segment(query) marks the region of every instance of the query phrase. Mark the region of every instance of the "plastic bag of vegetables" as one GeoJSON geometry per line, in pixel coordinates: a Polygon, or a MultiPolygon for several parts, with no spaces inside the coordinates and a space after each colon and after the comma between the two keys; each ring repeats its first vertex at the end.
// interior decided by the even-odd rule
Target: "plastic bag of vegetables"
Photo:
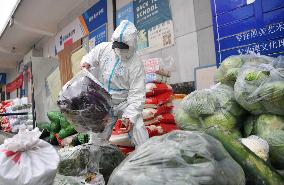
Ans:
{"type": "Polygon", "coordinates": [[[123,161],[124,157],[123,153],[115,146],[105,142],[100,144],[87,144],[81,145],[74,147],[66,147],[60,150],[59,149],[60,162],[58,168],[58,173],[62,175],[69,176],[83,176],[89,173],[95,173],[99,172],[103,175],[106,182],[108,181],[109,177],[114,169],[123,161]]]}
{"type": "Polygon", "coordinates": [[[56,176],[54,180],[54,181],[53,185],[105,185],[105,182],[103,176],[99,173],[91,173],[83,176],[66,176],[58,174],[56,176]]]}
{"type": "Polygon", "coordinates": [[[230,86],[234,86],[235,83],[241,68],[244,64],[247,65],[253,65],[266,64],[270,63],[271,60],[274,60],[270,57],[253,54],[249,54],[251,55],[237,55],[231,56],[222,61],[221,65],[219,67],[216,72],[216,81],[230,86]]]}
{"type": "Polygon", "coordinates": [[[101,86],[99,81],[89,72],[86,70],[81,70],[75,77],[65,84],[59,95],[58,105],[60,109],[64,114],[68,121],[75,126],[75,129],[79,132],[88,131],[99,132],[103,132],[105,127],[105,120],[112,106],[110,94],[101,86]]]}
{"type": "Polygon", "coordinates": [[[255,130],[254,131],[257,135],[264,139],[268,142],[270,150],[269,153],[270,160],[273,166],[278,169],[284,169],[284,117],[275,115],[263,114],[258,117],[254,126],[255,130]]]}
{"type": "Polygon", "coordinates": [[[181,104],[181,109],[175,113],[175,117],[177,124],[181,129],[188,130],[199,130],[203,128],[207,128],[213,126],[217,127],[221,130],[239,134],[237,128],[237,124],[241,119],[245,112],[241,107],[235,100],[233,88],[219,83],[213,86],[209,89],[202,89],[204,90],[195,91],[184,98],[181,104]]]}
{"type": "Polygon", "coordinates": [[[284,68],[277,68],[277,65],[273,65],[273,63],[268,64],[252,65],[244,65],[241,70],[234,87],[235,91],[235,97],[239,104],[244,108],[253,114],[258,114],[269,113],[273,114],[284,115],[284,68]]]}
{"type": "Polygon", "coordinates": [[[111,185],[152,185],[171,184],[180,185],[184,184],[205,185],[213,184],[224,185],[245,185],[245,177],[242,169],[230,156],[223,147],[221,143],[209,135],[197,132],[179,131],[174,131],[170,133],[159,137],[151,138],[145,143],[139,147],[132,153],[116,168],[111,177],[108,184],[111,185]]]}

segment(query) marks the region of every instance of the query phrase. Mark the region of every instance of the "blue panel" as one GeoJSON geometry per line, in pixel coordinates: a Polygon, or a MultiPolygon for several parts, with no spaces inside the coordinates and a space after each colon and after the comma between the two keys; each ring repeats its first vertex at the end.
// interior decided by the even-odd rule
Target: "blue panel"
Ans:
{"type": "Polygon", "coordinates": [[[279,8],[284,7],[284,1],[282,0],[263,0],[262,3],[263,12],[266,12],[274,10],[279,8]]]}
{"type": "Polygon", "coordinates": [[[107,0],[101,0],[95,4],[89,9],[82,14],[83,17],[85,21],[89,32],[91,32],[95,30],[99,27],[107,23],[107,0]]]}
{"type": "Polygon", "coordinates": [[[218,28],[220,38],[226,37],[231,35],[246,31],[255,28],[256,20],[253,16],[252,18],[245,20],[241,22],[238,22],[234,24],[224,26],[220,28],[218,28]]]}
{"type": "Polygon", "coordinates": [[[218,22],[219,26],[223,26],[222,25],[238,21],[249,18],[254,16],[254,8],[251,4],[250,6],[246,6],[242,8],[238,8],[230,12],[223,14],[219,15],[218,18],[218,22]]]}
{"type": "Polygon", "coordinates": [[[266,13],[263,14],[263,17],[265,24],[270,24],[274,22],[280,22],[280,21],[284,22],[284,8],[280,9],[277,9],[277,10],[266,13]]]}
{"type": "MultiPolygon", "coordinates": [[[[213,0],[212,2],[213,6],[216,2],[217,15],[218,14],[230,11],[238,7],[244,6],[246,4],[246,0],[213,0]]],[[[212,15],[215,16],[215,13],[212,15]]]]}
{"type": "Polygon", "coordinates": [[[246,5],[246,0],[211,0],[211,4],[213,17],[213,26],[215,41],[217,67],[222,60],[231,55],[244,54],[254,51],[254,52],[267,55],[276,56],[280,54],[284,55],[284,0],[255,0],[251,5],[246,5]],[[217,11],[214,10],[216,6],[217,11]]]}
{"type": "Polygon", "coordinates": [[[0,84],[6,84],[6,73],[0,73],[0,84]]]}

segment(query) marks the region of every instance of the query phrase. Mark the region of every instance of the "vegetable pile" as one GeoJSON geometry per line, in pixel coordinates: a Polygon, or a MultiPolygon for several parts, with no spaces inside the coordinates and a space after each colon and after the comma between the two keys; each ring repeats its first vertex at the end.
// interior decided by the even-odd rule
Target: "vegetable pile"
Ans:
{"type": "Polygon", "coordinates": [[[176,112],[175,116],[177,123],[181,129],[188,130],[200,130],[208,128],[214,126],[223,131],[240,136],[238,127],[238,123],[245,114],[246,113],[242,107],[235,101],[234,95],[233,88],[229,86],[221,84],[217,84],[211,88],[193,92],[184,98],[181,104],[181,108],[176,112]]]}
{"type": "Polygon", "coordinates": [[[208,135],[197,132],[179,131],[173,131],[165,135],[151,138],[145,143],[139,147],[132,153],[116,168],[111,177],[108,184],[111,185],[120,185],[124,184],[139,185],[152,184],[150,185],[173,184],[198,184],[207,185],[211,184],[226,185],[245,185],[245,180],[244,173],[242,169],[230,156],[219,141],[208,135]]]}
{"type": "Polygon", "coordinates": [[[108,181],[109,177],[114,169],[124,160],[124,156],[120,150],[115,146],[108,143],[103,143],[101,144],[86,144],[74,147],[67,147],[59,150],[60,162],[58,168],[58,174],[66,176],[83,176],[89,173],[94,173],[98,172],[102,174],[106,182],[108,181]]]}
{"type": "Polygon", "coordinates": [[[264,56],[254,55],[245,55],[241,56],[233,56],[226,59],[222,62],[216,73],[216,79],[218,83],[209,89],[195,91],[184,98],[180,108],[176,111],[175,116],[177,124],[182,130],[199,131],[205,132],[219,140],[235,160],[242,166],[246,176],[247,183],[250,184],[273,185],[284,184],[284,179],[275,169],[280,170],[284,170],[284,72],[284,57],[273,58],[264,56]]]}
{"type": "Polygon", "coordinates": [[[64,115],[57,111],[51,111],[47,113],[47,117],[49,118],[50,122],[51,123],[39,123],[37,124],[38,128],[42,131],[41,139],[45,139],[46,140],[50,143],[55,145],[59,144],[60,146],[62,140],[67,137],[69,136],[77,133],[73,126],[65,119],[64,115]]]}

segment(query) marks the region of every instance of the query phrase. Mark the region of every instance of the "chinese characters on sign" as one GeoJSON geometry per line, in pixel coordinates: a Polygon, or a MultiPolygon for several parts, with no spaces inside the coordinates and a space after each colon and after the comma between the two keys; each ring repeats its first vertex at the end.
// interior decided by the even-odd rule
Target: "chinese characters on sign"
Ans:
{"type": "Polygon", "coordinates": [[[265,53],[272,50],[281,49],[284,51],[284,38],[276,40],[274,40],[260,43],[254,44],[251,45],[243,48],[241,48],[237,50],[238,54],[248,54],[252,52],[259,53],[265,53]]]}
{"type": "Polygon", "coordinates": [[[278,22],[280,23],[276,23],[268,25],[265,27],[257,29],[254,29],[244,32],[235,35],[236,38],[239,42],[242,41],[264,36],[284,31],[284,23],[282,22],[278,22]]]}
{"type": "Polygon", "coordinates": [[[108,41],[107,40],[107,26],[106,24],[102,26],[96,30],[91,33],[90,32],[89,39],[89,48],[90,50],[94,48],[94,47],[100,43],[108,41]]]}

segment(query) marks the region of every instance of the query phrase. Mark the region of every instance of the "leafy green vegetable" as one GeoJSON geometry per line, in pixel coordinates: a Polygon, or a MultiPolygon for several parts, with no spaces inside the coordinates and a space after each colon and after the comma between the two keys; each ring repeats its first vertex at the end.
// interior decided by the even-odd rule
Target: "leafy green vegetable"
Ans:
{"type": "Polygon", "coordinates": [[[67,137],[77,133],[73,126],[71,125],[70,125],[64,129],[61,129],[59,133],[58,132],[58,137],[61,139],[63,139],[67,137]]]}
{"type": "Polygon", "coordinates": [[[284,117],[275,115],[264,114],[259,116],[256,122],[255,128],[256,130],[256,134],[267,141],[269,145],[270,149],[270,160],[273,165],[278,169],[284,169],[284,117]]]}
{"type": "Polygon", "coordinates": [[[202,126],[199,120],[195,118],[193,118],[188,114],[181,108],[179,108],[175,114],[175,119],[178,126],[180,128],[183,130],[200,130],[202,126]]]}
{"type": "Polygon", "coordinates": [[[227,58],[221,63],[221,64],[216,73],[216,78],[217,82],[220,82],[228,85],[233,86],[235,82],[238,75],[240,69],[244,62],[244,61],[241,56],[232,56],[227,58]]]}
{"type": "Polygon", "coordinates": [[[236,99],[241,106],[253,114],[258,114],[269,113],[273,114],[284,115],[284,76],[279,72],[277,68],[275,68],[270,64],[263,64],[261,65],[256,65],[244,66],[241,71],[234,86],[236,99]]]}

